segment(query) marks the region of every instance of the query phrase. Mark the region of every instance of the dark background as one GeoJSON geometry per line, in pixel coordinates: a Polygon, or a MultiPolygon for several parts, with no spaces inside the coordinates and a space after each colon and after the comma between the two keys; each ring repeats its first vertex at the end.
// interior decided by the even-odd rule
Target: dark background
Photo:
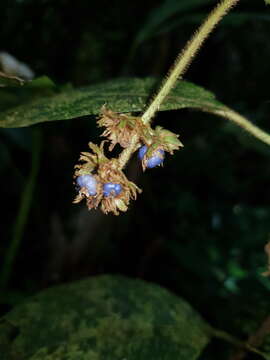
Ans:
{"type": "MultiPolygon", "coordinates": [[[[2,289],[0,309],[3,314],[29,295],[49,286],[103,273],[118,273],[131,277],[137,277],[157,283],[188,300],[211,324],[244,339],[258,328],[269,311],[270,280],[260,274],[266,270],[267,259],[263,249],[269,238],[270,202],[269,185],[270,173],[269,160],[270,150],[223,119],[196,111],[183,110],[159,113],[155,122],[179,134],[185,147],[166,159],[164,167],[142,172],[135,157],[126,172],[144,190],[128,212],[117,217],[104,215],[98,211],[88,212],[83,204],[73,205],[72,200],[75,194],[72,182],[73,168],[81,151],[86,151],[88,141],[99,142],[100,129],[96,128],[94,116],[62,122],[46,123],[34,127],[17,129],[4,129],[0,131],[1,219],[0,266],[8,253],[19,218],[17,214],[31,167],[31,154],[38,149],[31,146],[31,138],[37,129],[42,136],[39,142],[42,148],[38,163],[38,175],[33,188],[33,199],[26,223],[19,236],[18,252],[13,257],[12,272],[6,287],[2,289]]],[[[146,2],[70,0],[1,0],[0,5],[0,50],[7,51],[30,66],[38,77],[45,74],[60,86],[78,86],[92,84],[123,76],[147,77],[164,75],[180,50],[216,2],[200,0],[192,9],[174,12],[136,46],[136,37],[143,30],[162,3],[152,0],[146,2]]],[[[185,78],[214,92],[222,102],[243,114],[259,126],[270,132],[269,118],[270,102],[269,89],[270,67],[270,7],[266,7],[263,1],[244,0],[216,29],[190,67],[185,78]]],[[[210,356],[215,347],[223,349],[226,345],[216,342],[207,350],[210,356]]],[[[3,108],[8,107],[3,98],[0,102],[3,108]]],[[[177,1],[168,1],[168,7],[172,7],[177,1]]]]}

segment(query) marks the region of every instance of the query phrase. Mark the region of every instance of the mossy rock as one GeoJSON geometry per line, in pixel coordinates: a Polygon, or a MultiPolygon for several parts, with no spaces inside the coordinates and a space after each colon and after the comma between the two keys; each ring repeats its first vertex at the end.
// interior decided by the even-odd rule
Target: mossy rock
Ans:
{"type": "Polygon", "coordinates": [[[93,278],[88,278],[78,282],[62,285],[45,290],[15,308],[0,320],[0,348],[1,360],[179,360],[195,360],[209,341],[208,326],[198,314],[182,299],[172,294],[159,286],[139,280],[126,278],[119,276],[100,276],[93,278]]]}

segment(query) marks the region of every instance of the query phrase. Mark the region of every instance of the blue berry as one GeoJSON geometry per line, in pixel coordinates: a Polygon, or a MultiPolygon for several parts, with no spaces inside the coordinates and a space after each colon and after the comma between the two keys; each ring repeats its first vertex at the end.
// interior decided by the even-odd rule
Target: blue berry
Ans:
{"type": "Polygon", "coordinates": [[[103,185],[103,193],[105,197],[111,196],[109,195],[115,196],[119,195],[122,191],[122,186],[120,184],[116,183],[107,183],[103,185]]]}
{"type": "MultiPolygon", "coordinates": [[[[165,154],[164,150],[160,149],[158,149],[153,155],[153,156],[147,159],[146,166],[148,168],[153,168],[163,163],[165,155],[165,154]],[[159,152],[160,154],[157,153],[159,152]]],[[[139,149],[138,156],[140,160],[142,160],[146,153],[148,149],[149,148],[145,145],[144,145],[139,149]]]]}
{"type": "Polygon", "coordinates": [[[143,145],[139,150],[138,155],[138,157],[141,161],[142,160],[147,151],[147,149],[148,149],[146,145],[143,145]]]}
{"type": "Polygon", "coordinates": [[[97,191],[97,182],[95,178],[91,175],[80,175],[82,176],[78,176],[76,180],[76,183],[80,188],[85,187],[90,195],[92,196],[96,195],[97,191]]]}

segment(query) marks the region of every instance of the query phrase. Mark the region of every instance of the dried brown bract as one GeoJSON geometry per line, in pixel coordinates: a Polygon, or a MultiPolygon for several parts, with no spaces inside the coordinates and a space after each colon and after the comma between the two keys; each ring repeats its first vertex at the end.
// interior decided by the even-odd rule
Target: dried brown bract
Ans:
{"type": "Polygon", "coordinates": [[[101,110],[101,114],[100,118],[97,123],[100,127],[104,127],[106,128],[102,134],[102,136],[107,137],[111,143],[109,148],[110,152],[114,147],[118,142],[123,148],[129,147],[131,139],[135,135],[139,136],[140,139],[146,141],[151,138],[152,131],[149,125],[146,125],[142,122],[140,117],[131,116],[130,114],[119,114],[112,111],[103,106],[101,110]]]}

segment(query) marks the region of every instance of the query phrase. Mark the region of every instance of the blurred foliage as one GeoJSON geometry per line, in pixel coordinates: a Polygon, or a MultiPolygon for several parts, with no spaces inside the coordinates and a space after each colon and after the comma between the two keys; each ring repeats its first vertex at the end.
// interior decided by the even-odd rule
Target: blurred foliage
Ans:
{"type": "Polygon", "coordinates": [[[196,12],[198,9],[206,4],[210,3],[214,4],[214,0],[198,0],[182,1],[180,2],[176,0],[166,0],[151,11],[146,21],[142,26],[140,30],[135,39],[135,44],[138,45],[159,33],[162,28],[165,24],[169,22],[175,17],[181,18],[183,13],[190,12],[194,10],[194,8],[196,12]]]}
{"type": "MultiPolygon", "coordinates": [[[[143,192],[128,213],[117,218],[103,215],[97,211],[87,212],[84,207],[71,205],[74,192],[72,181],[73,168],[80,151],[86,150],[88,141],[98,142],[100,133],[92,115],[61,122],[39,124],[29,128],[0,129],[0,167],[2,183],[1,193],[2,205],[1,220],[0,265],[6,256],[17,225],[16,214],[32,168],[32,133],[36,129],[42,133],[39,171],[30,195],[32,199],[30,211],[21,233],[16,259],[8,286],[0,291],[1,313],[5,313],[27,296],[51,285],[105,273],[117,273],[131,277],[138,277],[161,285],[187,300],[209,323],[245,340],[260,329],[270,311],[269,301],[270,281],[261,275],[266,269],[267,260],[263,249],[269,239],[270,195],[268,191],[270,172],[268,164],[269,149],[215,116],[185,109],[160,112],[156,118],[156,123],[180,134],[185,148],[166,160],[163,168],[154,169],[143,174],[135,157],[127,170],[127,176],[143,188],[143,192]]],[[[39,77],[45,74],[54,81],[32,88],[30,83],[21,87],[0,88],[0,108],[2,112],[44,98],[61,96],[62,91],[76,91],[75,87],[90,86],[123,76],[137,77],[162,76],[203,17],[209,12],[215,2],[182,0],[177,5],[175,1],[128,2],[121,0],[109,3],[103,0],[91,4],[85,0],[72,1],[68,0],[1,0],[0,5],[0,16],[2,27],[0,38],[2,48],[30,66],[39,77]]],[[[224,103],[244,114],[256,124],[269,131],[269,81],[270,34],[269,7],[262,1],[242,1],[213,33],[185,76],[187,80],[212,91],[224,103]]],[[[222,359],[233,359],[236,349],[223,342],[213,341],[201,356],[201,360],[222,359]]],[[[259,344],[267,351],[267,339],[259,344]]],[[[257,359],[253,354],[245,358],[257,359]]]]}
{"type": "Polygon", "coordinates": [[[18,77],[6,74],[7,73],[0,72],[0,87],[11,86],[16,86],[23,85],[24,81],[18,77]]]}

